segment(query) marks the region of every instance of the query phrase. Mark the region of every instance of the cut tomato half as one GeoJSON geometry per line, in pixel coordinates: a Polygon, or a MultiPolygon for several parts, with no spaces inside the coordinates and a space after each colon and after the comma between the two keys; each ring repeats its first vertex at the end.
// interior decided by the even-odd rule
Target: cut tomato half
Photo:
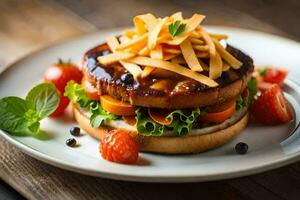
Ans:
{"type": "Polygon", "coordinates": [[[131,104],[120,101],[108,95],[101,95],[100,98],[102,108],[108,112],[118,115],[125,116],[130,116],[135,115],[135,107],[132,105],[131,104]]]}
{"type": "Polygon", "coordinates": [[[211,122],[220,123],[231,117],[235,112],[236,108],[236,103],[234,100],[233,102],[229,107],[222,111],[218,112],[207,113],[207,114],[200,116],[200,120],[206,122],[211,122]]]}
{"type": "Polygon", "coordinates": [[[269,68],[266,70],[266,74],[263,77],[264,81],[270,83],[275,83],[279,85],[282,85],[288,73],[286,70],[274,68],[269,68]]]}

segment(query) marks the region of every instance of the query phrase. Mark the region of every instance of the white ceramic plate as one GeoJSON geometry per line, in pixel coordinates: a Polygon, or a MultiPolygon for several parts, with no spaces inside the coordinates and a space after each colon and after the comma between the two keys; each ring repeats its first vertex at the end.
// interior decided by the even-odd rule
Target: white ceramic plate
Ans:
{"type": "MultiPolygon", "coordinates": [[[[70,137],[69,129],[76,124],[69,118],[54,120],[45,119],[42,123],[42,129],[49,133],[50,138],[41,140],[30,137],[13,137],[4,132],[0,131],[1,135],[24,152],[38,159],[55,166],[85,174],[121,180],[152,182],[188,182],[214,180],[249,175],[285,165],[300,159],[300,130],[298,129],[300,116],[300,90],[298,84],[290,80],[294,77],[300,77],[300,44],[283,38],[262,33],[245,30],[222,27],[208,27],[215,32],[225,33],[229,35],[229,43],[241,49],[253,57],[256,65],[273,65],[287,68],[290,72],[289,79],[285,83],[284,90],[287,97],[294,109],[295,121],[289,125],[265,127],[251,124],[234,140],[221,148],[197,155],[172,156],[141,153],[139,165],[125,165],[113,163],[101,159],[98,150],[99,142],[87,135],[77,138],[81,147],[75,148],[65,146],[65,140],[70,137]],[[249,152],[245,155],[237,155],[234,150],[234,145],[240,141],[246,142],[250,148],[249,152]]],[[[43,50],[24,58],[3,71],[0,76],[0,97],[11,95],[24,96],[26,92],[41,80],[44,70],[59,58],[70,59],[79,64],[85,51],[102,42],[107,34],[116,34],[118,30],[98,32],[68,41],[43,50]]]]}

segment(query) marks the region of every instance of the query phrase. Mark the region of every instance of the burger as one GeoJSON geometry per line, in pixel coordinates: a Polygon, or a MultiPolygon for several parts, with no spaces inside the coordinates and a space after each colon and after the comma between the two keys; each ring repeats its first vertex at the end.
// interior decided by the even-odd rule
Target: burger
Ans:
{"type": "Polygon", "coordinates": [[[81,84],[70,81],[65,90],[65,95],[71,100],[74,117],[82,129],[95,138],[102,140],[109,131],[115,129],[122,129],[135,138],[141,151],[168,154],[176,154],[199,153],[225,144],[237,136],[246,126],[249,118],[248,109],[256,94],[255,81],[251,76],[254,69],[253,60],[240,50],[226,43],[227,35],[208,32],[201,24],[205,16],[196,13],[190,18],[184,19],[180,11],[168,17],[158,18],[151,14],[138,15],[133,18],[135,29],[125,30],[121,35],[106,37],[106,42],[87,51],[84,55],[82,66],[84,77],[81,84]]]}

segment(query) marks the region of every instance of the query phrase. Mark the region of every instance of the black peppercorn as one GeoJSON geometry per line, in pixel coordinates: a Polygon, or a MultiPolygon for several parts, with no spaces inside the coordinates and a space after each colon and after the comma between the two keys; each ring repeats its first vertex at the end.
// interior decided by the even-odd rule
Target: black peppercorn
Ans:
{"type": "Polygon", "coordinates": [[[235,151],[239,154],[246,154],[248,150],[248,145],[246,143],[240,142],[238,143],[237,143],[235,147],[235,151]]]}
{"type": "Polygon", "coordinates": [[[66,140],[66,145],[70,146],[71,147],[75,147],[77,143],[75,139],[74,138],[70,138],[66,140]]]}
{"type": "Polygon", "coordinates": [[[80,128],[78,127],[72,127],[70,130],[70,134],[74,136],[79,136],[80,134],[80,128]]]}
{"type": "Polygon", "coordinates": [[[133,75],[129,73],[124,73],[126,74],[122,74],[121,77],[121,81],[125,83],[126,84],[132,84],[134,80],[133,75]]]}

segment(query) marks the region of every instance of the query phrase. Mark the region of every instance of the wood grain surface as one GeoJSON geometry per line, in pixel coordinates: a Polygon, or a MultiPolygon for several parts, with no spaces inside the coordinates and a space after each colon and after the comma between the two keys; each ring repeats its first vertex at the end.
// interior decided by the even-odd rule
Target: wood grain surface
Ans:
{"type": "MultiPolygon", "coordinates": [[[[0,66],[7,64],[30,52],[38,49],[57,41],[70,37],[99,29],[130,25],[131,17],[137,13],[150,12],[163,16],[179,10],[183,10],[185,15],[189,15],[194,12],[200,12],[208,15],[207,24],[225,25],[253,29],[286,36],[291,38],[300,39],[300,29],[294,26],[296,17],[300,15],[293,12],[299,10],[299,3],[295,0],[290,1],[290,8],[287,2],[275,0],[233,1],[226,0],[222,1],[211,0],[207,1],[186,1],[182,0],[164,1],[155,0],[151,1],[142,0],[136,1],[132,0],[120,1],[102,0],[104,1],[90,0],[83,1],[79,0],[47,0],[43,1],[33,0],[0,0],[0,66]],[[282,24],[282,16],[287,19],[286,24],[282,24]],[[282,9],[288,9],[284,13],[282,9]]],[[[203,183],[174,184],[142,183],[116,181],[82,175],[60,169],[43,163],[26,155],[0,137],[0,178],[10,185],[25,197],[29,199],[168,199],[283,199],[299,199],[300,193],[300,162],[278,169],[252,176],[228,180],[203,183]]]]}

